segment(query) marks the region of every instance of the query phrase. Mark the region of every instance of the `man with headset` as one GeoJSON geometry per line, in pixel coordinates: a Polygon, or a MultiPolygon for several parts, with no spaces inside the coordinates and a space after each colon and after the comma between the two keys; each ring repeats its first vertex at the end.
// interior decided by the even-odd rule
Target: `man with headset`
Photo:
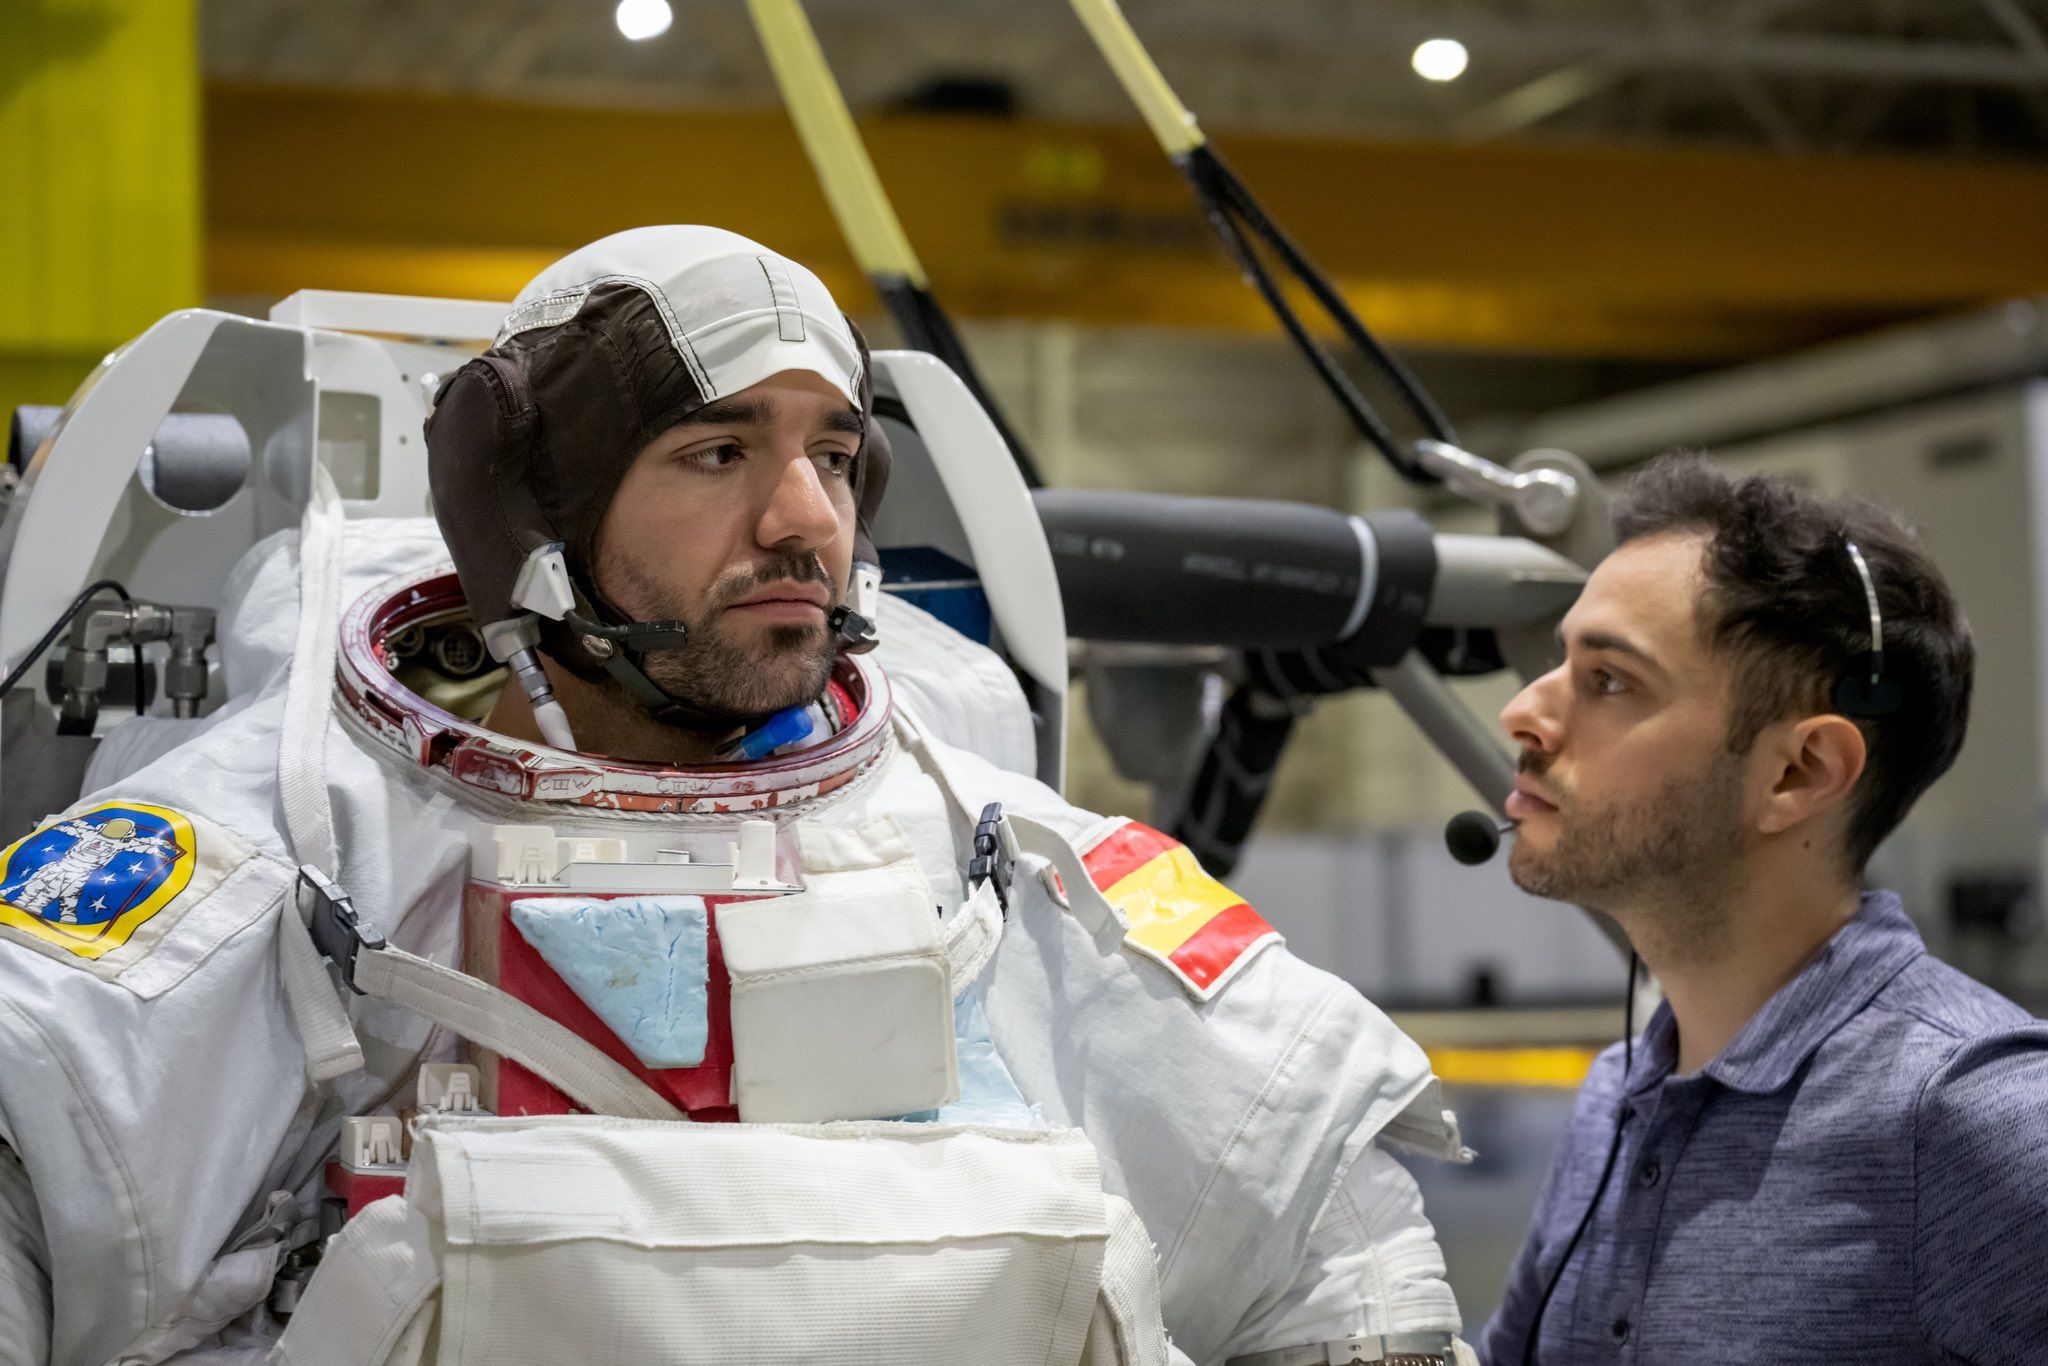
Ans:
{"type": "Polygon", "coordinates": [[[1695,457],[1674,457],[1646,470],[1616,509],[1617,551],[1598,568],[1562,628],[1564,661],[1513,699],[1501,719],[1521,748],[1511,873],[1523,889],[1599,909],[1619,922],[1666,996],[1638,1041],[1608,1049],[1589,1074],[1480,1355],[1491,1366],[1534,1362],[2021,1362],[2048,1352],[2048,1300],[2039,1283],[2048,1243],[2048,1026],[1929,955],[1895,894],[1860,887],[1868,857],[1959,753],[1968,717],[1974,654],[1968,627],[1934,563],[1896,518],[1867,502],[1822,500],[1777,477],[1733,479],[1695,457]]]}

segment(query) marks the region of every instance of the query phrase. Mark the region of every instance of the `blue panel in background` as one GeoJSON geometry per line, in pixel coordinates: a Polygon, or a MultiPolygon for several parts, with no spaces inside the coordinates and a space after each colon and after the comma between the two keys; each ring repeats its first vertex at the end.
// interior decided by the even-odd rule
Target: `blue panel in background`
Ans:
{"type": "Polygon", "coordinates": [[[978,643],[989,644],[992,638],[992,614],[975,569],[932,547],[902,547],[881,550],[885,590],[916,606],[978,643]]]}

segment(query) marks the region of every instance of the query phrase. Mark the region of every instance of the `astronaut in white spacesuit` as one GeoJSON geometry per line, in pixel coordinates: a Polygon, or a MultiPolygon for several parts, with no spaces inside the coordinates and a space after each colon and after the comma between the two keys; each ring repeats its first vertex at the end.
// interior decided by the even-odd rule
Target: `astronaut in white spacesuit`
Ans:
{"type": "MultiPolygon", "coordinates": [[[[608,1109],[575,1086],[645,1088],[654,1114],[743,1124],[684,1126],[691,1135],[894,1116],[1083,1140],[1082,1170],[1142,1219],[1174,1362],[1452,1361],[1459,1318],[1415,1183],[1389,1149],[1456,1158],[1461,1147],[1422,1052],[1348,986],[1294,958],[1266,923],[1157,831],[1076,810],[1028,776],[1031,715],[1001,659],[906,603],[872,596],[866,528],[887,479],[861,340],[814,274],[754,243],[710,228],[648,228],[573,252],[522,292],[495,347],[445,383],[428,430],[438,520],[342,522],[317,500],[302,532],[261,543],[233,573],[219,631],[232,702],[166,747],[135,722],[108,735],[72,820],[148,802],[190,825],[187,879],[90,944],[35,934],[0,917],[0,1364],[259,1360],[280,1332],[273,1280],[320,1232],[314,1216],[343,1117],[393,1112],[425,1061],[453,1058],[457,1033],[485,1047],[488,1099],[502,1115],[608,1109]],[[467,612],[513,675],[480,720],[442,709],[397,679],[392,640],[467,612]],[[305,895],[307,866],[326,873],[384,938],[321,942],[357,996],[321,970],[306,916],[331,929],[334,900],[305,895]],[[820,1030],[804,983],[867,981],[915,1027],[867,1029],[862,1000],[820,1030]],[[673,891],[731,848],[730,886],[789,893],[781,901],[573,892],[673,891]],[[883,926],[821,970],[780,960],[810,909],[823,937],[883,926]],[[603,1051],[579,1072],[531,1042],[565,1026],[603,1051]],[[937,961],[939,1049],[900,1037],[923,1028],[929,961],[937,961]],[[647,954],[665,956],[658,1000],[634,985],[647,954]],[[409,995],[384,965],[428,960],[409,995]]],[[[619,1306],[600,1272],[510,1312],[490,1357],[441,1323],[438,1360],[503,1359],[589,1308],[614,1336],[673,1299],[641,1280],[619,1306]]],[[[757,1305],[761,1325],[793,1318],[821,1356],[890,1361],[891,1322],[864,1322],[859,1351],[829,1336],[844,1291],[757,1305]]],[[[308,1341],[349,1274],[320,1266],[286,1341],[288,1360],[397,1360],[383,1345],[308,1341]]],[[[545,1157],[507,1191],[544,1186],[545,1157]]],[[[645,1135],[584,1120],[607,1143],[645,1135]]]]}

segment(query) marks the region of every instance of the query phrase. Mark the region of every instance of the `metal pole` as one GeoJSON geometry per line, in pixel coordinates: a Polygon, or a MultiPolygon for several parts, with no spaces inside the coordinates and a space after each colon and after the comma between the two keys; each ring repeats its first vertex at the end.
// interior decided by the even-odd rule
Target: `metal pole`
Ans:
{"type": "Polygon", "coordinates": [[[1456,696],[1422,656],[1411,650],[1397,665],[1371,671],[1372,681],[1388,693],[1434,746],[1494,810],[1501,811],[1514,784],[1515,766],[1506,749],[1456,696]]]}

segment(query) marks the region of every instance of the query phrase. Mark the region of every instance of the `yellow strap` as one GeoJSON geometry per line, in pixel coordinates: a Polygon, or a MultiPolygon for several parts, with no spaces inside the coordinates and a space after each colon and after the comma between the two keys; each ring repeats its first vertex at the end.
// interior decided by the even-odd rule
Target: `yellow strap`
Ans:
{"type": "Polygon", "coordinates": [[[918,287],[926,286],[926,275],[888,199],[799,0],[748,0],[748,7],[790,114],[850,249],[864,274],[899,277],[918,287]]]}
{"type": "Polygon", "coordinates": [[[1204,146],[1205,140],[1193,114],[1179,101],[1114,0],[1071,0],[1071,5],[1168,155],[1177,158],[1204,146]]]}

